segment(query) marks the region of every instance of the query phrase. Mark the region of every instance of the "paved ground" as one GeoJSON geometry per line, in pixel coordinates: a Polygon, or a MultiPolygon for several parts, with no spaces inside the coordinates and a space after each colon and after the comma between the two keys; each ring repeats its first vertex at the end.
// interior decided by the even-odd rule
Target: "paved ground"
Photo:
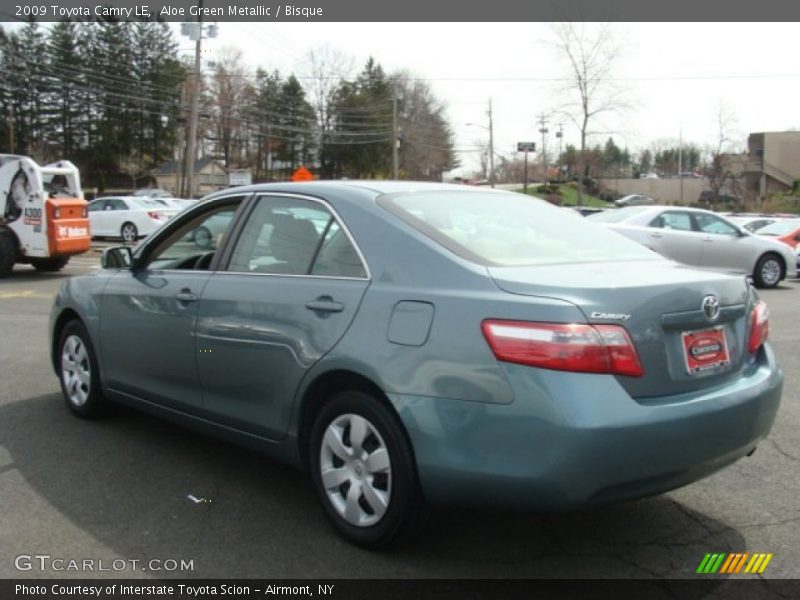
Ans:
{"type": "MultiPolygon", "coordinates": [[[[773,342],[787,376],[784,398],[774,430],[755,455],[708,479],[660,497],[582,513],[556,516],[444,510],[430,512],[418,536],[388,551],[371,554],[340,541],[325,520],[305,476],[251,452],[195,434],[129,410],[112,419],[93,423],[72,418],[64,406],[47,357],[47,317],[55,289],[66,276],[90,272],[97,262],[96,254],[75,259],[62,274],[44,275],[19,267],[0,287],[0,577],[81,576],[73,571],[16,571],[14,564],[17,555],[44,554],[66,559],[139,560],[162,559],[193,560],[194,571],[172,573],[183,577],[652,577],[691,576],[706,551],[775,553],[766,573],[767,577],[800,578],[800,478],[797,471],[800,452],[800,327],[800,284],[791,282],[763,294],[773,311],[773,342]],[[188,494],[208,502],[193,502],[188,494]]],[[[169,574],[146,571],[98,572],[97,576],[151,577],[169,574]]]]}

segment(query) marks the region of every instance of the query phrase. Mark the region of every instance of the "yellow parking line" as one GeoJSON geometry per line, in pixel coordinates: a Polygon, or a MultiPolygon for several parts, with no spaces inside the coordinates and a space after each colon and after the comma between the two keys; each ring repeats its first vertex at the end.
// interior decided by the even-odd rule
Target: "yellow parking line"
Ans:
{"type": "Polygon", "coordinates": [[[21,290],[19,291],[0,292],[0,299],[29,298],[51,298],[55,295],[52,293],[37,292],[33,290],[21,290]]]}

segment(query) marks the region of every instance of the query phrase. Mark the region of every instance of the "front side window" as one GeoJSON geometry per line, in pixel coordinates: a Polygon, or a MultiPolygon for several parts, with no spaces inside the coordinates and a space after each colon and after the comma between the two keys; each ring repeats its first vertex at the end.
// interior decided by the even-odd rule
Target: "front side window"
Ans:
{"type": "Polygon", "coordinates": [[[217,250],[221,245],[231,226],[240,198],[205,212],[181,226],[155,247],[147,259],[146,267],[153,270],[166,269],[180,269],[207,270],[217,250]]]}
{"type": "Polygon", "coordinates": [[[103,210],[103,207],[106,201],[104,200],[97,200],[90,202],[87,208],[88,212],[97,212],[103,210]]]}
{"type": "Polygon", "coordinates": [[[243,228],[232,254],[228,270],[233,272],[300,275],[315,275],[337,277],[366,277],[366,272],[357,253],[350,240],[332,214],[322,205],[313,201],[293,198],[261,197],[243,228]]]}
{"type": "Polygon", "coordinates": [[[697,224],[697,228],[701,231],[705,233],[727,235],[738,235],[738,231],[737,228],[716,216],[703,213],[695,213],[694,217],[697,224]]]}
{"type": "Polygon", "coordinates": [[[608,261],[613,260],[661,260],[652,251],[587,219],[577,219],[562,209],[521,194],[481,192],[436,191],[381,196],[377,203],[396,216],[454,253],[479,264],[494,266],[514,266],[608,261]]]}

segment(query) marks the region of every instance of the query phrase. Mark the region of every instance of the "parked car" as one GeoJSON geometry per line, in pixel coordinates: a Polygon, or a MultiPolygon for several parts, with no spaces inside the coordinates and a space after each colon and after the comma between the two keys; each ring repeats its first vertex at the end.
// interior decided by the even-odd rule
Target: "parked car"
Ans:
{"type": "Polygon", "coordinates": [[[800,219],[797,218],[793,219],[788,219],[780,220],[759,230],[757,234],[761,236],[766,236],[786,244],[792,248],[796,247],[800,241],[800,219]]]}
{"type": "Polygon", "coordinates": [[[631,194],[615,200],[614,203],[617,207],[635,206],[655,204],[655,200],[651,197],[643,194],[631,194]]]}
{"type": "Polygon", "coordinates": [[[351,541],[368,546],[384,544],[409,525],[423,498],[432,503],[559,511],[660,493],[705,477],[751,453],[772,427],[780,399],[783,377],[767,339],[769,312],[745,278],[678,266],[626,238],[554,206],[509,192],[427,182],[322,182],[265,184],[220,192],[183,212],[138,246],[106,249],[99,272],[66,280],[56,297],[51,316],[52,358],[68,408],[81,418],[102,415],[116,401],[250,446],[309,471],[324,510],[337,530],[351,541]],[[186,241],[194,231],[214,218],[228,222],[224,234],[206,250],[186,241]]]}
{"type": "Polygon", "coordinates": [[[700,267],[750,275],[758,287],[769,288],[777,286],[787,275],[792,273],[791,266],[795,263],[791,249],[784,244],[752,234],[712,211],[673,206],[624,207],[616,211],[608,211],[587,217],[612,229],[673,260],[700,267]]]}
{"type": "Polygon", "coordinates": [[[162,198],[171,198],[172,194],[166,190],[155,188],[142,188],[133,192],[132,196],[139,197],[162,198]]]}
{"type": "Polygon", "coordinates": [[[93,237],[118,237],[127,242],[132,242],[155,231],[179,211],[174,207],[168,208],[154,199],[141,197],[108,197],[91,201],[87,208],[90,221],[90,232],[93,237]]]}
{"type": "Polygon", "coordinates": [[[725,215],[728,220],[752,233],[757,233],[761,229],[780,220],[776,217],[752,216],[725,215]]]}

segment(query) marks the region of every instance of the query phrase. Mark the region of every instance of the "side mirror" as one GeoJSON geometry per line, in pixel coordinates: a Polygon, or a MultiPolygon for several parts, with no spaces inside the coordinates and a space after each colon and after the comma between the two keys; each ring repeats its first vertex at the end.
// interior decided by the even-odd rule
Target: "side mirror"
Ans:
{"type": "Polygon", "coordinates": [[[102,253],[100,262],[103,269],[126,269],[131,268],[133,261],[133,255],[130,247],[124,246],[119,246],[105,249],[102,253]]]}

